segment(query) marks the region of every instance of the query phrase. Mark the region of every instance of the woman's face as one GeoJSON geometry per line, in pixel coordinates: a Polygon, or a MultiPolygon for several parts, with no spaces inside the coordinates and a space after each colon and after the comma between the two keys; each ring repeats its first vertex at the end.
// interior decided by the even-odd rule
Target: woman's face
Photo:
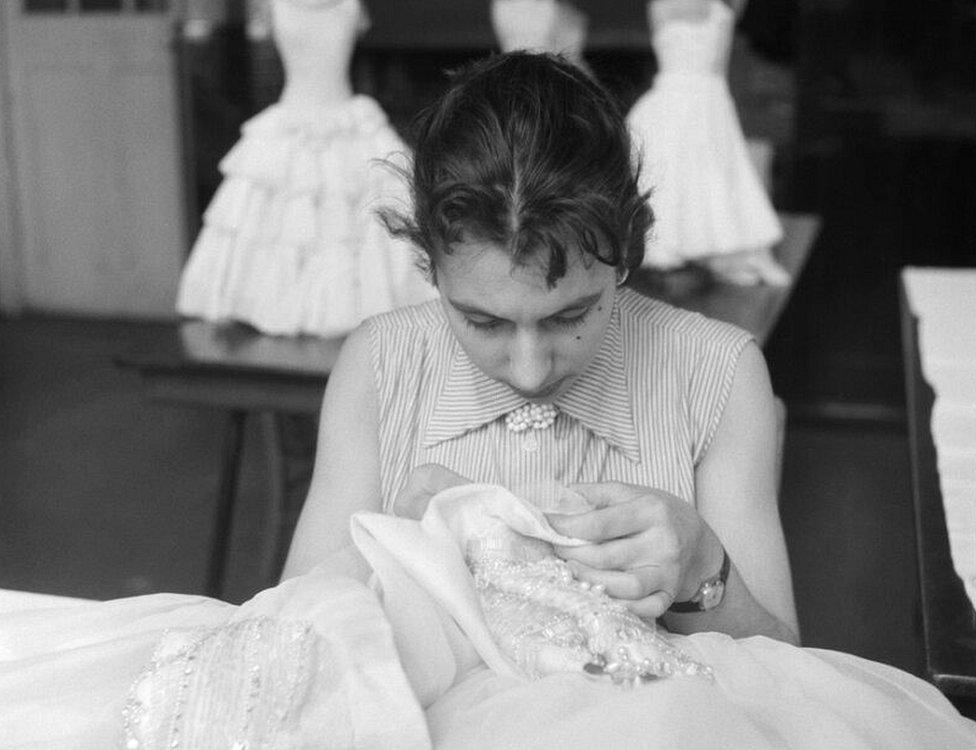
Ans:
{"type": "Polygon", "coordinates": [[[534,264],[517,268],[506,251],[489,242],[469,241],[456,244],[451,254],[439,256],[436,261],[436,279],[448,320],[459,342],[471,361],[489,377],[506,384],[529,401],[548,402],[567,389],[575,377],[583,373],[598,352],[611,316],[616,289],[614,268],[595,261],[586,266],[580,256],[571,256],[566,273],[551,290],[547,287],[544,269],[534,264]]]}

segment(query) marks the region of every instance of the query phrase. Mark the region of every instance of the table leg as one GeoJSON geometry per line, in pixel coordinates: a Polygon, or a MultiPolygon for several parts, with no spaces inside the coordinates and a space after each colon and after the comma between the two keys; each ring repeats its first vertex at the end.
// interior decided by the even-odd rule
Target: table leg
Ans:
{"type": "Polygon", "coordinates": [[[221,598],[227,559],[227,550],[231,535],[239,468],[247,414],[246,410],[232,410],[228,416],[226,426],[220,478],[214,521],[206,591],[208,595],[217,598],[221,598]]]}
{"type": "Polygon", "coordinates": [[[268,586],[276,584],[279,573],[283,519],[287,496],[287,486],[286,469],[282,444],[282,433],[279,415],[272,411],[263,411],[259,414],[267,464],[269,483],[269,493],[267,505],[266,525],[262,554],[261,578],[268,586]]]}

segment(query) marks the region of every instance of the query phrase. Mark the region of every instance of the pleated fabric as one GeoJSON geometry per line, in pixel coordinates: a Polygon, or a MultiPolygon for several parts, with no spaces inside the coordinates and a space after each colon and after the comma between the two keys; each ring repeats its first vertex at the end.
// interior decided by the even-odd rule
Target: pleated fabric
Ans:
{"type": "Polygon", "coordinates": [[[375,214],[381,208],[404,209],[410,205],[405,184],[382,160],[405,158],[408,149],[389,125],[377,102],[366,96],[359,95],[335,107],[274,104],[243,125],[241,139],[219,164],[224,179],[206,212],[203,226],[181,278],[177,307],[183,315],[217,321],[232,320],[247,322],[267,334],[337,336],[346,334],[370,315],[435,297],[436,292],[416,267],[416,252],[409,243],[390,237],[375,214]]]}

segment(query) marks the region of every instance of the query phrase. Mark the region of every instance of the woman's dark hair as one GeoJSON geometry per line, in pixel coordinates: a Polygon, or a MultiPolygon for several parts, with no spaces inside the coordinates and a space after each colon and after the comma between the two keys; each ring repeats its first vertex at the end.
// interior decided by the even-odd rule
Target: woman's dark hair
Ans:
{"type": "Polygon", "coordinates": [[[390,232],[413,241],[424,251],[431,269],[438,253],[451,253],[453,243],[468,239],[494,242],[506,248],[517,266],[541,261],[550,287],[566,273],[568,253],[576,250],[619,269],[639,266],[652,216],[646,195],[639,191],[636,166],[624,118],[615,99],[584,72],[558,56],[518,52],[489,57],[452,74],[449,91],[418,116],[411,178],[413,216],[387,211],[380,215],[390,232]]]}

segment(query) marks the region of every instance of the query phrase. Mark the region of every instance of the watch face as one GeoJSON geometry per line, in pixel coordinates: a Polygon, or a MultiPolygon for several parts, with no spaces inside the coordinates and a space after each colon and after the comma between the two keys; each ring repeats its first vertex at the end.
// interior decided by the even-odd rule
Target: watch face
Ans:
{"type": "Polygon", "coordinates": [[[713,608],[721,602],[724,592],[725,585],[720,581],[709,581],[702,585],[700,603],[702,610],[708,610],[713,608]]]}

